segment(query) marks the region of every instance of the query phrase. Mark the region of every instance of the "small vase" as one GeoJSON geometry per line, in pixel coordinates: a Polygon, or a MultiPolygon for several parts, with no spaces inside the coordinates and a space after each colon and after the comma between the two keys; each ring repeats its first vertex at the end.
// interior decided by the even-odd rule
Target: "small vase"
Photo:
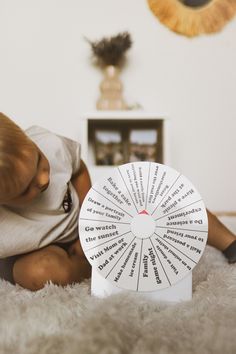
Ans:
{"type": "Polygon", "coordinates": [[[96,106],[98,110],[123,110],[127,109],[127,106],[122,96],[123,86],[119,78],[119,71],[118,67],[112,65],[108,65],[110,66],[105,67],[104,74],[104,78],[101,83],[100,86],[100,90],[101,94],[97,102],[96,106]]]}

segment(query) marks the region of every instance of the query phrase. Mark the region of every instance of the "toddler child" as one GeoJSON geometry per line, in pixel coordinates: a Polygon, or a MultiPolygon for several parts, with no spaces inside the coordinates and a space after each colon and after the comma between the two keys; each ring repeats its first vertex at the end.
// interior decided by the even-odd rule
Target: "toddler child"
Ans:
{"type": "Polygon", "coordinates": [[[53,283],[64,285],[74,282],[79,282],[91,276],[91,267],[82,250],[79,239],[78,230],[78,218],[80,207],[86,194],[91,187],[91,183],[88,171],[80,156],[80,144],[67,138],[54,134],[47,130],[38,126],[32,126],[24,132],[11,120],[0,112],[0,276],[13,283],[17,283],[26,288],[33,290],[41,289],[49,278],[53,283]]]}
{"type": "MultiPolygon", "coordinates": [[[[53,133],[48,130],[38,126],[33,126],[24,131],[4,114],[0,113],[0,277],[34,291],[42,288],[48,280],[59,285],[65,285],[75,282],[79,282],[91,276],[91,267],[84,254],[80,242],[78,232],[78,217],[80,208],[85,197],[91,186],[91,182],[87,168],[80,156],[80,144],[70,139],[53,133]]],[[[207,211],[209,223],[208,243],[222,251],[232,264],[236,260],[236,239],[233,233],[224,226],[214,215],[207,211]]]]}

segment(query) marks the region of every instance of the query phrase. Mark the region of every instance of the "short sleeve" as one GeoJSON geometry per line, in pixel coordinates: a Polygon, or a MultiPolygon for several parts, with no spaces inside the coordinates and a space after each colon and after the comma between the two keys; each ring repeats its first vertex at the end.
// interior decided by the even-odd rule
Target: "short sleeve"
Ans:
{"type": "Polygon", "coordinates": [[[63,143],[71,161],[72,165],[72,175],[76,174],[79,170],[81,161],[81,145],[80,143],[66,137],[58,135],[58,137],[60,137],[63,142],[63,143]]]}

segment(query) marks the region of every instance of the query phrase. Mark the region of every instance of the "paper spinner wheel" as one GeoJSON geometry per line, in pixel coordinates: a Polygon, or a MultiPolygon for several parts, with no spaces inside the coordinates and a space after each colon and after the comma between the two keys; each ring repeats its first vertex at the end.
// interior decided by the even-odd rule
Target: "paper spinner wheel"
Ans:
{"type": "Polygon", "coordinates": [[[151,162],[134,162],[115,167],[110,174],[94,184],[86,196],[81,209],[79,219],[79,230],[81,243],[84,252],[91,265],[106,279],[120,288],[136,291],[154,291],[169,287],[181,280],[195,267],[202,255],[207,241],[208,223],[206,210],[200,194],[187,178],[168,166],[151,162]]]}

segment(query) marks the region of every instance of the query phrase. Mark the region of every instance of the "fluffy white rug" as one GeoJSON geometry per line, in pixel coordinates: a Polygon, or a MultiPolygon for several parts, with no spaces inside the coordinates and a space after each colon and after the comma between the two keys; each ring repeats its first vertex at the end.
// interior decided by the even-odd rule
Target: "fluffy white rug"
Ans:
{"type": "Polygon", "coordinates": [[[90,281],[65,287],[48,284],[41,290],[37,292],[31,292],[1,279],[0,284],[0,353],[23,354],[105,354],[136,353],[145,354],[154,353],[169,354],[211,353],[218,354],[236,354],[236,265],[229,265],[222,254],[214,248],[207,246],[203,256],[193,272],[193,301],[172,305],[148,301],[142,297],[138,298],[131,294],[118,294],[105,299],[94,298],[89,295],[90,287],[90,281]]]}

